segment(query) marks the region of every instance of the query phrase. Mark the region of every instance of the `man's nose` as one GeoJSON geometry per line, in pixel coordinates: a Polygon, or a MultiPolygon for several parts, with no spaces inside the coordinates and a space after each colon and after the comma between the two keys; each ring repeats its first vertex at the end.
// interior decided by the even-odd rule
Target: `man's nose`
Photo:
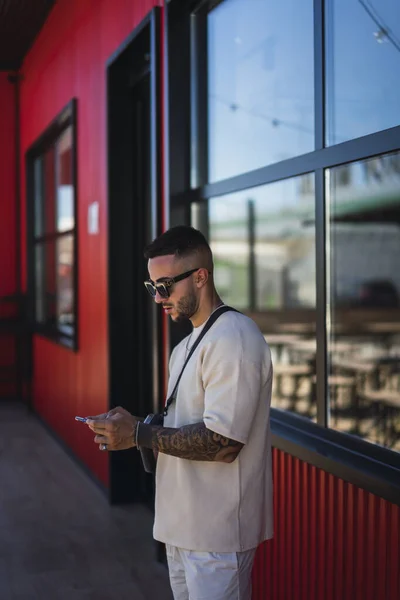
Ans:
{"type": "Polygon", "coordinates": [[[161,303],[166,299],[162,297],[156,289],[156,296],[155,294],[154,299],[157,304],[161,303]]]}

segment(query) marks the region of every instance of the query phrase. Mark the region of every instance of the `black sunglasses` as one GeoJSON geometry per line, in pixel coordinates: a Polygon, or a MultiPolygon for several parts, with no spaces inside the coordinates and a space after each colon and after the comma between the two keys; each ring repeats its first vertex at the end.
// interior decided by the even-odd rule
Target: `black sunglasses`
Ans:
{"type": "Polygon", "coordinates": [[[146,288],[150,295],[154,298],[158,292],[161,298],[168,298],[170,295],[170,288],[176,283],[187,278],[192,274],[201,268],[196,268],[182,274],[172,278],[166,278],[162,281],[158,282],[154,282],[150,280],[145,281],[144,284],[146,288]]]}

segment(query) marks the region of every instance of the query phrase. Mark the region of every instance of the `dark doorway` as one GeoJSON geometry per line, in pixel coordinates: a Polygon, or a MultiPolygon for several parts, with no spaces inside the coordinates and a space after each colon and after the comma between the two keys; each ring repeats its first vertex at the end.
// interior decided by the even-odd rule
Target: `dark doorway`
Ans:
{"type": "MultiPolygon", "coordinates": [[[[109,202],[108,206],[109,238],[109,326],[110,408],[120,405],[133,414],[143,416],[157,409],[161,374],[161,350],[159,342],[160,316],[142,284],[148,275],[143,255],[144,246],[158,233],[160,205],[158,198],[159,187],[158,183],[159,171],[157,145],[158,132],[157,101],[157,12],[153,11],[132,35],[130,39],[108,63],[108,168],[109,202]]],[[[137,449],[110,453],[110,502],[114,504],[136,502],[144,502],[153,508],[154,482],[152,477],[144,472],[137,449]]]]}

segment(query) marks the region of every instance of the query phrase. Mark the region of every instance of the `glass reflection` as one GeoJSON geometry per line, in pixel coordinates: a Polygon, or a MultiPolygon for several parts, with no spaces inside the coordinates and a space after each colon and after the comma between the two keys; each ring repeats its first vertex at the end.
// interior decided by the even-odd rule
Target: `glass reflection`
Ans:
{"type": "Polygon", "coordinates": [[[399,451],[400,445],[400,271],[398,264],[400,253],[400,152],[332,169],[328,174],[327,189],[330,211],[329,222],[330,240],[329,263],[331,286],[331,331],[329,348],[330,366],[329,384],[331,426],[341,431],[345,431],[399,451]]]}
{"type": "Polygon", "coordinates": [[[220,180],[314,150],[313,14],[313,0],[283,0],[278,3],[254,0],[226,0],[209,13],[207,22],[208,32],[208,158],[209,182],[220,180]]]}
{"type": "Polygon", "coordinates": [[[35,160],[34,165],[34,231],[36,236],[41,236],[43,233],[44,220],[43,216],[44,208],[43,204],[44,192],[44,186],[43,175],[44,177],[43,157],[41,156],[35,160]]]}
{"type": "Polygon", "coordinates": [[[43,171],[42,204],[44,208],[44,229],[42,233],[52,233],[55,229],[55,187],[54,183],[55,179],[55,154],[54,147],[52,147],[43,155],[43,171]]]}
{"type": "Polygon", "coordinates": [[[73,236],[68,235],[58,238],[57,245],[57,319],[60,326],[72,326],[74,323],[74,257],[73,236]]]}
{"type": "Polygon", "coordinates": [[[35,318],[37,322],[44,323],[46,319],[45,294],[45,275],[44,271],[45,257],[45,251],[44,244],[37,244],[35,247],[35,318]]]}
{"type": "Polygon", "coordinates": [[[250,315],[258,324],[271,348],[274,365],[274,382],[273,405],[278,408],[293,411],[305,417],[315,419],[316,414],[315,397],[315,309],[316,295],[315,272],[315,211],[314,176],[310,174],[304,176],[267,185],[209,200],[209,240],[214,254],[216,286],[223,300],[250,315]]]}
{"type": "Polygon", "coordinates": [[[326,0],[326,48],[327,144],[331,145],[396,126],[400,125],[400,3],[396,0],[326,0]]]}
{"type": "Polygon", "coordinates": [[[57,230],[61,232],[71,230],[75,226],[74,209],[73,163],[72,148],[72,127],[68,127],[58,139],[56,149],[57,167],[57,230]]]}

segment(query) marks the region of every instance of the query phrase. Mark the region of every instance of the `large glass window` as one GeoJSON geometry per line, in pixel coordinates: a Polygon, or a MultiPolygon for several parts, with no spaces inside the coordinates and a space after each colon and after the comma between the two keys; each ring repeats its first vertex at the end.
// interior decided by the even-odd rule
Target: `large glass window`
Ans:
{"type": "Polygon", "coordinates": [[[75,181],[74,167],[75,163],[74,132],[75,115],[73,102],[58,118],[28,152],[28,167],[30,173],[31,196],[33,221],[32,226],[32,281],[34,288],[32,295],[34,306],[34,319],[39,331],[69,345],[76,345],[76,276],[75,181]]]}
{"type": "Polygon", "coordinates": [[[284,0],[280,2],[252,0],[230,0],[220,4],[207,15],[208,72],[208,181],[213,182],[314,150],[313,31],[313,0],[284,0]]]}
{"type": "Polygon", "coordinates": [[[330,371],[329,380],[330,425],[336,429],[357,435],[399,451],[400,447],[400,270],[399,266],[400,246],[400,153],[394,153],[328,170],[327,194],[329,199],[329,219],[330,241],[329,250],[331,326],[329,342],[330,371]]]}
{"type": "Polygon", "coordinates": [[[274,391],[273,402],[275,407],[287,409],[310,418],[316,418],[315,395],[315,358],[316,350],[315,327],[316,286],[315,277],[315,216],[314,175],[305,175],[300,177],[282,181],[209,200],[209,237],[215,260],[215,278],[219,292],[224,301],[250,314],[259,325],[273,353],[274,371],[274,391]]]}
{"type": "Polygon", "coordinates": [[[328,146],[399,125],[400,121],[400,6],[399,0],[326,0],[326,91],[327,95],[326,132],[328,146]]]}
{"type": "Polygon", "coordinates": [[[400,474],[400,269],[397,264],[400,253],[400,1],[396,0],[282,0],[193,0],[189,3],[169,2],[171,104],[170,155],[171,222],[189,222],[207,235],[215,256],[215,282],[222,300],[254,318],[271,349],[274,369],[273,428],[278,447],[320,467],[324,460],[331,471],[345,480],[354,472],[354,482],[392,499],[394,467],[400,474]],[[186,98],[185,111],[175,102],[186,98]]]}

